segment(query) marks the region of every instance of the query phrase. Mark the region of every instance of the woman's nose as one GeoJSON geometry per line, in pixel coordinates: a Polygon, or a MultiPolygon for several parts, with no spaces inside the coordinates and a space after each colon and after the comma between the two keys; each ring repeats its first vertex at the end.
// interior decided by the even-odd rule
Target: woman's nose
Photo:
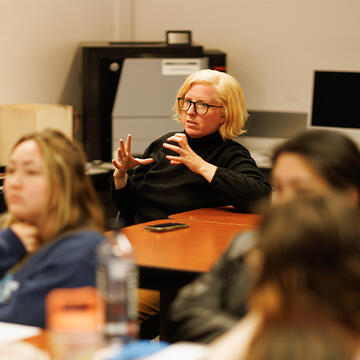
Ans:
{"type": "Polygon", "coordinates": [[[295,194],[293,190],[289,189],[284,189],[281,191],[276,191],[273,193],[272,200],[272,204],[276,205],[290,201],[295,197],[295,194]]]}
{"type": "Polygon", "coordinates": [[[195,103],[191,103],[189,109],[188,108],[187,113],[194,114],[196,114],[195,107],[195,103]]]}
{"type": "Polygon", "coordinates": [[[7,186],[17,187],[21,185],[22,183],[22,176],[18,173],[14,173],[6,175],[4,182],[4,184],[7,184],[7,186]]]}

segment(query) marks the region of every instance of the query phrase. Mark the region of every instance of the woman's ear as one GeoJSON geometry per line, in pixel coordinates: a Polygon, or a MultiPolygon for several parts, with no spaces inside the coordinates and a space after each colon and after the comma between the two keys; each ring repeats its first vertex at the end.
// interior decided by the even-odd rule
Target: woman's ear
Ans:
{"type": "Polygon", "coordinates": [[[226,119],[224,111],[225,110],[221,110],[219,125],[220,126],[222,126],[226,121],[226,119]]]}
{"type": "Polygon", "coordinates": [[[256,278],[261,271],[263,267],[264,260],[264,256],[262,252],[258,249],[254,248],[247,253],[245,257],[245,263],[248,270],[252,278],[256,278]]]}
{"type": "Polygon", "coordinates": [[[355,205],[353,206],[358,206],[358,205],[360,201],[360,195],[357,189],[351,188],[351,189],[346,191],[346,193],[347,195],[350,200],[351,204],[355,205]]]}

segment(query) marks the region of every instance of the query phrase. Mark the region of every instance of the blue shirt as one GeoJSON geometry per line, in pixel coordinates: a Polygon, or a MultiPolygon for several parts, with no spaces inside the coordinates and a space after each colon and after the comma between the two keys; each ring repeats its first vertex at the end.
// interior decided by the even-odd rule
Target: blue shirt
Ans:
{"type": "Polygon", "coordinates": [[[92,231],[79,231],[65,234],[54,241],[42,247],[23,264],[14,274],[5,276],[6,272],[23,258],[27,253],[19,237],[9,228],[0,232],[0,275],[2,279],[0,283],[0,321],[45,327],[46,319],[45,299],[49,291],[55,288],[69,288],[85,286],[95,286],[96,254],[96,248],[103,238],[102,234],[92,231]]]}

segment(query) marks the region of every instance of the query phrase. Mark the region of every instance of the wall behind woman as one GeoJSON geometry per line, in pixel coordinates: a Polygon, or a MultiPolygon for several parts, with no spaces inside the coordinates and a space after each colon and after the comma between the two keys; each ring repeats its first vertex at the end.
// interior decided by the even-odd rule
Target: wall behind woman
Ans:
{"type": "Polygon", "coordinates": [[[77,48],[80,41],[112,40],[157,41],[165,39],[165,31],[173,29],[192,29],[194,42],[208,49],[217,48],[228,53],[228,71],[238,79],[244,89],[249,109],[261,111],[307,112],[310,107],[311,97],[312,75],[314,69],[360,70],[360,23],[357,18],[360,11],[360,1],[354,0],[158,0],[0,0],[0,104],[21,102],[68,103],[80,112],[80,56],[77,48]]]}
{"type": "Polygon", "coordinates": [[[98,40],[113,40],[118,38],[121,34],[122,29],[120,24],[119,17],[122,11],[121,1],[115,0],[0,0],[0,105],[12,103],[30,102],[47,103],[64,103],[73,105],[76,110],[80,111],[80,53],[77,47],[81,41],[98,40]]]}
{"type": "Polygon", "coordinates": [[[318,69],[343,70],[360,70],[360,23],[357,18],[360,11],[360,1],[355,0],[197,0],[134,0],[134,40],[157,40],[163,38],[165,30],[178,29],[188,29],[193,31],[193,41],[208,48],[217,48],[228,53],[228,70],[243,86],[249,108],[254,110],[308,112],[310,108],[313,70],[318,69]]]}

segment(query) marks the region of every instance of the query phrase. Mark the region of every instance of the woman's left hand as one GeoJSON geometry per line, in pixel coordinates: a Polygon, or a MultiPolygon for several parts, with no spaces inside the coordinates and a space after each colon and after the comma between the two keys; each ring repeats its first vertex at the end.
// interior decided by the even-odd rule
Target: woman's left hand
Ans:
{"type": "Polygon", "coordinates": [[[204,177],[210,183],[216,171],[217,167],[207,162],[194,152],[189,145],[187,141],[186,135],[183,133],[177,133],[167,139],[167,141],[172,141],[178,143],[178,146],[167,143],[167,142],[163,144],[163,148],[164,147],[175,152],[179,154],[178,156],[167,155],[166,157],[172,165],[176,165],[183,164],[189,168],[192,172],[197,173],[204,177]]]}

